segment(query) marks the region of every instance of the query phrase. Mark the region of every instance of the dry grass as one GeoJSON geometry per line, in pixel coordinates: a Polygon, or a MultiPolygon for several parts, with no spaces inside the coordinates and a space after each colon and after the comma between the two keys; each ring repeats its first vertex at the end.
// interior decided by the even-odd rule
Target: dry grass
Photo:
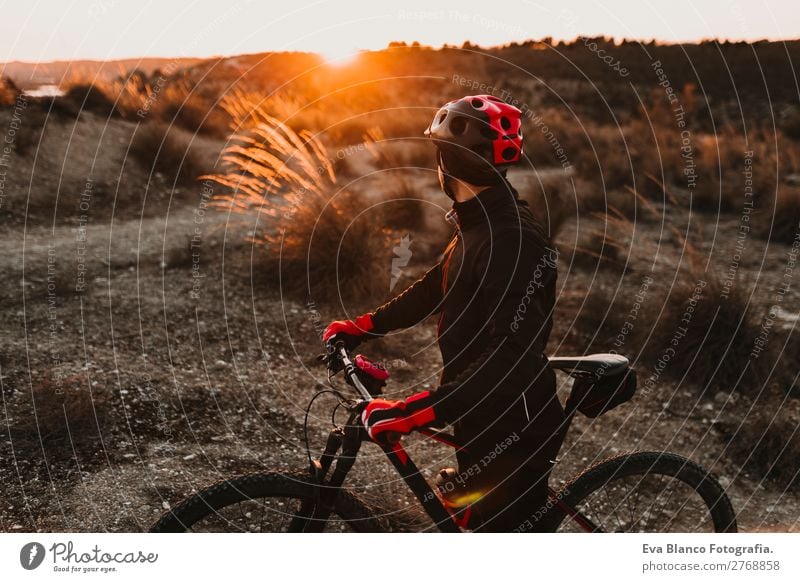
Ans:
{"type": "Polygon", "coordinates": [[[629,297],[624,293],[614,293],[614,286],[594,282],[585,298],[584,302],[576,316],[574,327],[572,331],[574,335],[571,341],[576,347],[576,351],[583,354],[608,352],[612,349],[627,355],[635,355],[640,348],[642,339],[653,323],[646,311],[640,313],[633,329],[629,331],[623,345],[614,345],[624,327],[630,306],[629,297]]]}
{"type": "Polygon", "coordinates": [[[13,444],[17,449],[26,450],[44,448],[49,453],[70,455],[73,447],[77,449],[94,444],[106,425],[110,411],[110,404],[106,395],[90,389],[84,375],[74,374],[58,380],[50,372],[33,377],[32,391],[18,394],[12,404],[13,415],[9,428],[13,444]]]}
{"type": "Polygon", "coordinates": [[[759,127],[749,128],[746,140],[742,129],[730,123],[720,125],[714,135],[692,131],[685,142],[673,118],[656,109],[639,111],[618,126],[584,119],[575,119],[560,111],[546,110],[541,116],[541,123],[526,128],[526,155],[535,167],[561,165],[555,148],[560,147],[569,162],[577,171],[577,178],[593,186],[586,197],[587,209],[602,211],[608,199],[619,198],[612,204],[630,217],[630,204],[619,204],[623,194],[635,190],[643,198],[680,204],[704,212],[739,212],[745,202],[745,187],[752,187],[753,201],[758,207],[768,204],[779,187],[779,175],[796,174],[800,169],[800,145],[781,133],[759,127]],[[697,179],[690,198],[686,170],[693,164],[697,179]],[[746,156],[752,161],[752,182],[744,173],[746,156]],[[673,190],[680,193],[672,197],[666,193],[673,190]]]}
{"type": "MultiPolygon", "coordinates": [[[[746,305],[746,295],[734,288],[726,299],[722,293],[722,287],[713,276],[707,276],[704,287],[697,288],[697,281],[688,273],[663,297],[664,291],[651,290],[651,296],[638,312],[634,328],[626,334],[625,343],[631,353],[640,351],[639,358],[649,373],[658,368],[660,377],[674,379],[695,387],[708,397],[720,390],[756,394],[765,383],[768,371],[767,358],[753,359],[751,354],[759,328],[752,308],[746,305]]],[[[612,287],[595,285],[590,292],[578,318],[578,348],[587,351],[608,351],[625,325],[631,301],[629,293],[621,292],[612,296],[612,287]]]]}
{"type": "MultiPolygon", "coordinates": [[[[705,272],[699,265],[700,249],[675,231],[675,235],[688,260],[669,289],[651,289],[648,301],[639,308],[635,327],[626,337],[626,343],[641,350],[640,361],[660,376],[690,383],[709,395],[719,390],[737,390],[752,394],[760,389],[767,376],[767,359],[751,357],[760,328],[758,317],[743,285],[724,286],[715,272],[705,272]]],[[[630,294],[623,289],[615,296],[610,295],[612,287],[594,286],[590,291],[585,304],[578,318],[579,348],[588,351],[607,350],[623,327],[631,301],[630,294]]],[[[628,247],[624,241],[634,226],[625,216],[612,214],[605,217],[609,224],[610,235],[597,231],[592,233],[584,251],[589,256],[580,260],[588,263],[589,257],[594,259],[592,267],[605,263],[624,272],[621,258],[628,247]]],[[[637,253],[648,252],[638,247],[637,253]]]]}
{"type": "Polygon", "coordinates": [[[19,94],[19,90],[18,89],[11,79],[0,76],[0,107],[13,106],[19,94]]]}
{"type": "Polygon", "coordinates": [[[427,138],[405,139],[387,139],[384,131],[379,127],[372,127],[364,136],[364,145],[378,168],[383,169],[413,169],[432,170],[437,167],[436,151],[434,146],[427,138]]]}
{"type": "Polygon", "coordinates": [[[780,127],[783,134],[792,139],[796,140],[800,140],[800,110],[796,107],[792,107],[780,118],[780,127]]]}
{"type": "Polygon", "coordinates": [[[617,275],[625,274],[631,270],[626,263],[628,249],[624,243],[618,240],[610,233],[597,230],[592,230],[582,243],[574,248],[573,256],[571,260],[571,267],[593,272],[597,269],[617,275]]]}
{"type": "MultiPolygon", "coordinates": [[[[624,190],[604,191],[589,184],[584,183],[585,188],[580,194],[579,202],[581,213],[594,213],[599,216],[608,214],[634,221],[654,220],[660,218],[663,211],[645,196],[629,187],[624,190]]],[[[672,197],[668,193],[664,193],[668,200],[672,197]]]]}
{"type": "Polygon", "coordinates": [[[755,232],[760,237],[771,242],[778,242],[790,245],[794,243],[800,235],[800,187],[780,184],[772,199],[772,203],[766,204],[756,216],[755,232]]]}
{"type": "Polygon", "coordinates": [[[26,156],[34,152],[40,141],[45,127],[48,122],[48,115],[46,110],[41,107],[39,103],[29,103],[24,112],[21,125],[14,138],[13,147],[16,153],[21,156],[26,156]]]}
{"type": "Polygon", "coordinates": [[[548,236],[551,240],[556,238],[565,222],[575,214],[575,204],[573,188],[567,178],[561,175],[548,179],[541,179],[537,174],[531,179],[521,182],[510,175],[510,182],[516,186],[522,200],[526,201],[532,214],[543,227],[548,236]]]}
{"type": "Polygon", "coordinates": [[[547,109],[537,113],[531,120],[523,116],[523,130],[525,137],[524,149],[526,158],[536,168],[558,166],[562,164],[562,158],[566,158],[571,164],[575,164],[585,150],[589,147],[590,139],[586,134],[586,129],[581,124],[581,120],[575,119],[560,109],[547,109]]]}
{"type": "Polygon", "coordinates": [[[260,266],[256,270],[274,280],[278,276],[284,290],[320,301],[337,301],[340,286],[343,297],[352,298],[372,296],[388,288],[389,271],[374,268],[390,257],[386,233],[374,227],[376,220],[372,214],[362,214],[362,203],[353,193],[338,190],[337,177],[329,155],[321,141],[308,131],[298,133],[271,115],[258,103],[241,94],[226,100],[223,105],[232,117],[232,126],[239,131],[222,156],[228,172],[207,177],[229,188],[230,193],[217,198],[217,205],[239,212],[258,216],[262,230],[252,239],[258,246],[260,266]]]}
{"type": "Polygon", "coordinates": [[[91,84],[72,85],[64,95],[53,100],[53,111],[63,117],[76,118],[80,111],[89,111],[104,117],[115,115],[133,121],[151,120],[179,126],[192,133],[202,133],[224,136],[227,126],[227,117],[215,106],[216,99],[202,92],[200,88],[179,77],[148,77],[136,71],[127,76],[119,77],[113,81],[91,84]]]}
{"type": "Polygon", "coordinates": [[[65,117],[75,119],[83,112],[90,112],[102,117],[107,118],[119,113],[113,94],[108,93],[106,89],[98,85],[73,85],[63,95],[54,99],[52,110],[55,114],[65,117]]]}
{"type": "Polygon", "coordinates": [[[382,205],[384,219],[383,224],[388,227],[397,230],[417,228],[424,224],[428,205],[423,197],[417,190],[410,179],[401,175],[397,177],[386,175],[385,180],[391,183],[392,187],[384,196],[386,203],[382,205]]]}
{"type": "Polygon", "coordinates": [[[694,384],[703,392],[713,393],[719,390],[736,390],[753,393],[761,388],[765,374],[763,360],[750,358],[759,330],[759,323],[746,291],[741,285],[734,285],[727,293],[715,273],[690,272],[670,290],[665,306],[651,337],[651,342],[658,355],[670,348],[674,349],[663,373],[667,376],[694,384]]]}
{"type": "Polygon", "coordinates": [[[140,126],[133,138],[130,149],[130,155],[144,167],[148,172],[162,174],[168,182],[180,184],[191,184],[204,169],[199,157],[192,147],[191,139],[177,128],[164,123],[151,121],[140,126]]]}
{"type": "Polygon", "coordinates": [[[800,456],[800,403],[797,399],[785,398],[779,394],[771,394],[755,403],[755,410],[749,411],[740,424],[728,423],[723,427],[728,439],[727,450],[731,457],[757,478],[773,480],[782,487],[794,490],[800,489],[800,466],[797,461],[800,456]]]}

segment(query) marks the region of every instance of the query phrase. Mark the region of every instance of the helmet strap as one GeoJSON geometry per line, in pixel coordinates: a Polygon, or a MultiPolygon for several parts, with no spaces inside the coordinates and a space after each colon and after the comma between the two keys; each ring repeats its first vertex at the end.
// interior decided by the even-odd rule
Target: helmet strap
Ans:
{"type": "Polygon", "coordinates": [[[503,183],[507,169],[494,166],[473,152],[466,153],[447,148],[439,148],[439,165],[446,169],[446,173],[455,178],[477,186],[491,186],[503,183]]]}
{"type": "Polygon", "coordinates": [[[440,149],[438,152],[438,175],[441,189],[451,200],[456,201],[454,189],[454,178],[449,174],[447,169],[443,162],[440,149]]]}

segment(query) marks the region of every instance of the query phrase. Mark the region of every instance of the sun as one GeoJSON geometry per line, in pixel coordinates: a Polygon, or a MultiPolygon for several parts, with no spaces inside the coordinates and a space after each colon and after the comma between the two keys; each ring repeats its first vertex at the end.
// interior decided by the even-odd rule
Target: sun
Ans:
{"type": "Polygon", "coordinates": [[[344,45],[338,45],[316,51],[323,59],[327,65],[337,67],[351,64],[356,58],[360,51],[354,47],[348,47],[344,45]]]}

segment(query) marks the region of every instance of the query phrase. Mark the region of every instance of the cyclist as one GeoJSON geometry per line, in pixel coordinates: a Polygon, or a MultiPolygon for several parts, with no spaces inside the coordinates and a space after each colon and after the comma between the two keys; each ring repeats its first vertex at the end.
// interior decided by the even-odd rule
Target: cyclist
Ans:
{"type": "Polygon", "coordinates": [[[546,365],[545,348],[551,329],[557,271],[557,252],[550,247],[549,238],[506,177],[507,168],[520,160],[522,152],[521,110],[491,95],[476,95],[454,100],[440,108],[425,133],[436,146],[440,187],[454,202],[448,216],[456,231],[440,262],[406,290],[382,306],[353,320],[331,322],[324,332],[323,339],[342,338],[351,350],[365,339],[379,337],[391,331],[413,326],[438,313],[438,342],[444,363],[439,387],[399,401],[376,399],[370,402],[361,416],[372,440],[382,443],[388,433],[406,434],[416,429],[449,423],[467,448],[457,453],[458,469],[466,485],[470,502],[467,527],[477,531],[512,531],[524,524],[526,530],[537,529],[529,518],[540,514],[547,501],[547,478],[563,439],[564,412],[556,396],[555,375],[546,365]]]}

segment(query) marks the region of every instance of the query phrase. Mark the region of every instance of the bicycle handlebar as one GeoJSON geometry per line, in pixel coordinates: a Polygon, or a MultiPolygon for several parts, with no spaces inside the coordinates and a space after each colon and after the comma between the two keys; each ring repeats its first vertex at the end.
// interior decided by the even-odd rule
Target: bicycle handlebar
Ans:
{"type": "MultiPolygon", "coordinates": [[[[344,373],[350,385],[354,387],[364,401],[371,401],[373,397],[358,377],[356,367],[352,361],[343,341],[332,342],[328,341],[326,346],[331,357],[338,357],[343,367],[344,373]]],[[[331,364],[329,360],[328,364],[330,369],[331,364]]]]}
{"type": "MultiPolygon", "coordinates": [[[[343,369],[345,375],[348,383],[358,392],[363,402],[368,402],[373,400],[373,396],[364,385],[358,377],[356,366],[351,359],[343,341],[326,341],[326,349],[327,353],[324,359],[328,366],[329,370],[335,371],[343,369]],[[342,365],[342,368],[338,368],[336,360],[342,365]]],[[[388,432],[385,436],[387,444],[392,445],[400,441],[403,436],[399,433],[388,432]]],[[[423,430],[423,434],[439,440],[441,439],[435,431],[427,430],[423,430]]]]}

